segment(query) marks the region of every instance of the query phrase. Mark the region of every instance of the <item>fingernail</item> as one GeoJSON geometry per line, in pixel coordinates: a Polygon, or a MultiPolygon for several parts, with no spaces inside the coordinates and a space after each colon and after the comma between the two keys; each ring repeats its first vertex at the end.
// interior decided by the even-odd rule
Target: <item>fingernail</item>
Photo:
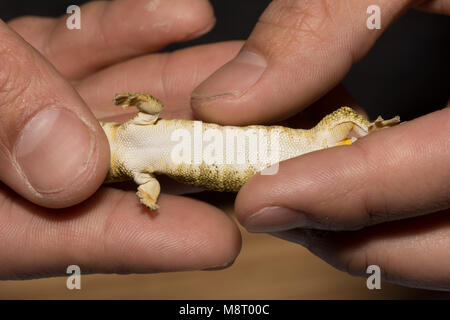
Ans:
{"type": "Polygon", "coordinates": [[[226,64],[217,71],[197,87],[191,95],[193,107],[195,107],[202,103],[203,100],[229,95],[236,96],[240,96],[258,81],[266,68],[267,64],[265,58],[253,52],[247,51],[241,51],[236,58],[226,64]]]}
{"type": "Polygon", "coordinates": [[[204,28],[191,34],[190,34],[186,37],[188,40],[197,38],[211,31],[215,25],[216,23],[216,19],[214,18],[212,22],[204,28]]]}
{"type": "Polygon", "coordinates": [[[309,221],[305,214],[290,209],[274,206],[272,207],[267,207],[260,210],[253,214],[245,221],[244,226],[249,232],[275,232],[293,229],[294,228],[309,227],[309,221]]]}
{"type": "Polygon", "coordinates": [[[218,265],[217,266],[209,267],[203,269],[200,271],[215,271],[222,270],[228,268],[232,265],[234,264],[235,260],[231,261],[224,264],[218,265]]]}
{"type": "Polygon", "coordinates": [[[25,126],[16,144],[15,155],[17,161],[29,183],[39,193],[51,193],[60,192],[69,185],[82,173],[87,169],[94,145],[94,137],[89,128],[71,111],[60,108],[51,108],[40,112],[31,119],[25,126]]]}

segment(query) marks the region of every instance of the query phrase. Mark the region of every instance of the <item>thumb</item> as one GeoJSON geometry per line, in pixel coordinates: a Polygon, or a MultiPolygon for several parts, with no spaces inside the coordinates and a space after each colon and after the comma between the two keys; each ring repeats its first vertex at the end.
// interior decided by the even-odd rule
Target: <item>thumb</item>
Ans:
{"type": "Polygon", "coordinates": [[[40,205],[53,208],[70,206],[83,200],[92,194],[102,182],[107,172],[109,161],[109,149],[106,138],[98,122],[74,90],[43,57],[0,20],[0,168],[0,180],[29,200],[40,205]]]}
{"type": "Polygon", "coordinates": [[[315,1],[274,0],[265,11],[239,54],[196,88],[192,94],[192,106],[196,115],[203,120],[225,124],[239,124],[260,123],[284,119],[296,113],[319,98],[338,84],[348,71],[353,63],[365,54],[391,22],[414,1],[408,0],[315,1]],[[367,21],[371,15],[367,13],[370,5],[378,5],[381,18],[381,30],[367,28],[367,21]]]}

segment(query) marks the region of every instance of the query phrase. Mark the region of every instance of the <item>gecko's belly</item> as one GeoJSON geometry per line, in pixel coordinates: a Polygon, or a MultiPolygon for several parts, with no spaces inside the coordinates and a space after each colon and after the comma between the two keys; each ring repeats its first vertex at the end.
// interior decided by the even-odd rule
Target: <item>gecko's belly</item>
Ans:
{"type": "Polygon", "coordinates": [[[203,124],[198,122],[175,120],[171,121],[159,120],[157,124],[150,126],[129,126],[117,134],[116,151],[113,147],[112,155],[120,155],[120,164],[112,167],[124,168],[125,175],[135,177],[137,173],[152,173],[166,175],[180,182],[209,190],[220,191],[237,191],[256,173],[274,164],[297,155],[302,152],[302,146],[295,143],[299,134],[297,130],[287,128],[254,126],[244,127],[223,127],[213,124],[203,124]]]}
{"type": "Polygon", "coordinates": [[[252,165],[225,165],[207,164],[203,163],[197,166],[181,165],[174,170],[170,170],[163,173],[179,182],[195,186],[209,190],[231,192],[236,192],[254,175],[261,170],[257,167],[252,165]]]}

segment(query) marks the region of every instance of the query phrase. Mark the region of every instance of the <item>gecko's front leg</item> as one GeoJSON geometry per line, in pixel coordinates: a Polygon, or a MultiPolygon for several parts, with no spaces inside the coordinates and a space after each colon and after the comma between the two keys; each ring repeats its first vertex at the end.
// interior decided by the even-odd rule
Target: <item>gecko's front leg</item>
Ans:
{"type": "MultiPolygon", "coordinates": [[[[130,94],[117,94],[113,101],[116,105],[120,105],[125,108],[132,106],[138,107],[139,112],[135,117],[124,124],[123,128],[134,126],[154,126],[160,114],[163,110],[163,104],[156,98],[147,94],[130,94]]],[[[142,204],[152,210],[158,209],[160,207],[156,204],[160,191],[160,185],[152,172],[152,168],[146,167],[144,172],[131,172],[132,177],[138,186],[137,196],[142,204]]],[[[140,154],[137,151],[136,154],[140,154]]]]}
{"type": "Polygon", "coordinates": [[[158,119],[160,114],[163,110],[164,106],[162,102],[156,98],[148,94],[136,94],[127,93],[123,94],[117,94],[113,100],[114,104],[122,106],[124,109],[129,107],[134,106],[138,108],[139,112],[134,118],[126,124],[145,125],[151,125],[155,123],[158,119]]]}

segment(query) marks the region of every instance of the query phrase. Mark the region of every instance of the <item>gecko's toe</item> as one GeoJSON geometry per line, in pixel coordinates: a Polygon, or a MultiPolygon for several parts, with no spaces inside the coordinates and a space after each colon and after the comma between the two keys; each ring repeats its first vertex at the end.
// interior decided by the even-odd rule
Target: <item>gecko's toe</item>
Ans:
{"type": "Polygon", "coordinates": [[[158,210],[160,206],[155,203],[149,203],[144,200],[141,199],[140,202],[142,204],[148,208],[148,209],[153,210],[158,210]]]}
{"type": "Polygon", "coordinates": [[[153,211],[158,210],[160,208],[159,205],[155,204],[148,205],[144,203],[145,206],[149,209],[153,211]]]}
{"type": "Polygon", "coordinates": [[[138,190],[137,195],[141,203],[142,204],[151,210],[155,210],[159,209],[159,205],[156,204],[156,200],[149,196],[148,194],[139,191],[138,190]]]}

